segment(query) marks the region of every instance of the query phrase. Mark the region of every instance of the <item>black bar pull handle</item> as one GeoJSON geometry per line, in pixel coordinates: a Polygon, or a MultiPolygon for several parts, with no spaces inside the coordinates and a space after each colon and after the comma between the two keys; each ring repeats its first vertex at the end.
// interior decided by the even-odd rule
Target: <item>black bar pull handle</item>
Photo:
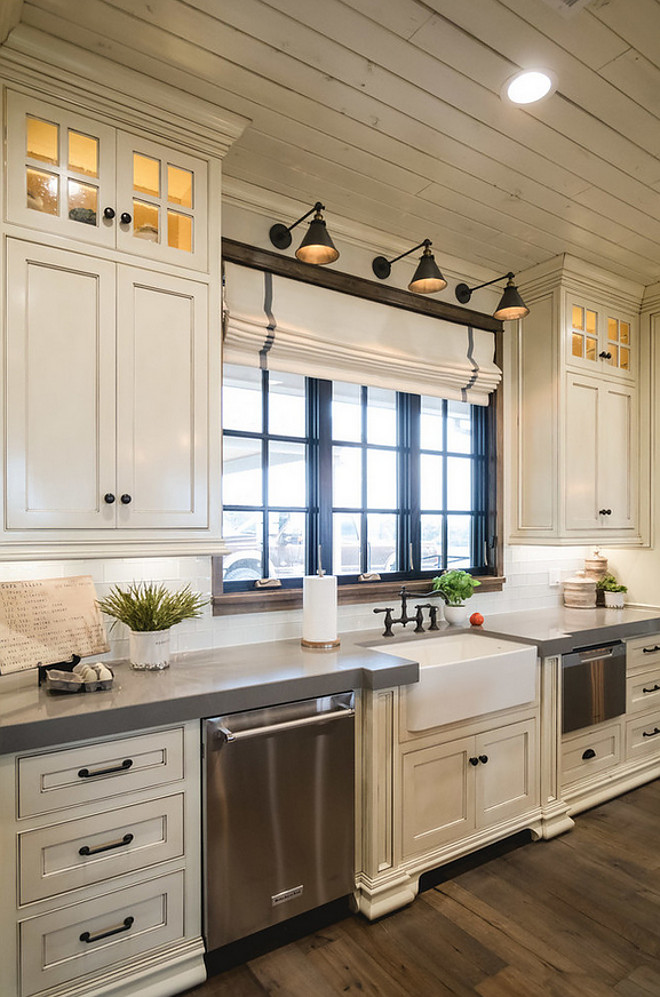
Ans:
{"type": "Polygon", "coordinates": [[[135,836],[131,833],[126,833],[121,839],[99,846],[82,846],[79,850],[79,854],[82,856],[87,856],[94,855],[130,844],[135,836]]]}
{"type": "Polygon", "coordinates": [[[103,769],[91,770],[87,768],[82,768],[78,773],[79,778],[91,778],[111,774],[120,773],[126,771],[132,767],[133,763],[133,759],[125,759],[121,764],[121,765],[103,769]]]}
{"type": "Polygon", "coordinates": [[[654,653],[660,650],[660,645],[656,645],[652,647],[644,647],[642,650],[644,654],[654,653]]]}
{"type": "Polygon", "coordinates": [[[131,916],[127,916],[121,924],[100,932],[92,933],[88,931],[83,932],[80,936],[80,941],[87,943],[92,943],[128,930],[132,927],[135,919],[131,916]]]}
{"type": "Polygon", "coordinates": [[[660,690],[660,685],[656,683],[652,688],[649,688],[643,687],[642,691],[644,694],[651,693],[655,692],[660,690]]]}
{"type": "Polygon", "coordinates": [[[596,757],[596,751],[592,748],[588,748],[583,752],[582,757],[583,760],[588,760],[596,757]]]}
{"type": "Polygon", "coordinates": [[[653,731],[650,733],[643,731],[642,734],[643,737],[653,737],[659,734],[660,734],[660,728],[656,727],[655,727],[653,731]]]}

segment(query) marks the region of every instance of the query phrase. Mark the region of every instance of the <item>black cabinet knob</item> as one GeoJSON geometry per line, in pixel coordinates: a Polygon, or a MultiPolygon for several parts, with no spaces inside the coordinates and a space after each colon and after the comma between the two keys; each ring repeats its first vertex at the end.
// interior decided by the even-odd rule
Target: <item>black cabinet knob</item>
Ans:
{"type": "Polygon", "coordinates": [[[607,351],[603,351],[599,353],[599,357],[605,359],[609,360],[612,356],[611,352],[607,351]]]}
{"type": "Polygon", "coordinates": [[[606,515],[608,516],[612,514],[612,510],[604,508],[599,510],[599,515],[606,515]]]}
{"type": "Polygon", "coordinates": [[[474,766],[478,765],[479,761],[480,760],[476,757],[470,757],[469,759],[469,763],[473,766],[474,766]]]}
{"type": "Polygon", "coordinates": [[[588,748],[583,752],[582,757],[583,760],[588,760],[596,757],[596,753],[594,749],[588,748]]]}
{"type": "Polygon", "coordinates": [[[121,495],[120,500],[122,504],[126,505],[130,504],[132,500],[132,496],[126,493],[121,495]]]}
{"type": "Polygon", "coordinates": [[[127,212],[123,212],[120,216],[120,222],[123,224],[130,224],[132,218],[131,214],[127,212]]]}
{"type": "Polygon", "coordinates": [[[109,504],[113,504],[115,501],[115,495],[112,493],[107,493],[104,495],[104,499],[105,503],[109,504]]]}
{"type": "Polygon", "coordinates": [[[109,219],[113,219],[115,216],[115,210],[111,207],[104,207],[103,214],[104,218],[109,219]]]}
{"type": "Polygon", "coordinates": [[[488,756],[486,755],[479,755],[479,760],[482,764],[486,764],[488,761],[488,756]]]}

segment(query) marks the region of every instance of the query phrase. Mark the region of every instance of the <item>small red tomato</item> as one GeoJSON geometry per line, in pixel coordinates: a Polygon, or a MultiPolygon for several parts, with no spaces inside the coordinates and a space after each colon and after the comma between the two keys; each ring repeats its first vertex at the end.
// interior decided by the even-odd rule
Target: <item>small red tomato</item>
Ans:
{"type": "Polygon", "coordinates": [[[484,617],[480,612],[475,612],[470,616],[469,621],[472,626],[479,626],[483,625],[484,621],[484,617]]]}

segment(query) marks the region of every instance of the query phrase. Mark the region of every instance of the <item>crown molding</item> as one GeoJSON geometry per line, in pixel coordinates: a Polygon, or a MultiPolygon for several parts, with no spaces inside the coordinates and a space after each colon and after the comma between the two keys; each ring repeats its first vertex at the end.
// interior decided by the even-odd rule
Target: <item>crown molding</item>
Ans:
{"type": "Polygon", "coordinates": [[[101,119],[170,142],[173,146],[221,158],[249,124],[250,120],[193,95],[28,26],[20,25],[13,30],[0,50],[0,72],[5,80],[28,87],[46,99],[55,100],[96,115],[101,119]]]}
{"type": "Polygon", "coordinates": [[[609,271],[603,269],[569,254],[561,254],[524,271],[519,271],[517,275],[518,286],[524,291],[524,296],[531,300],[560,287],[593,297],[603,299],[622,308],[639,312],[645,295],[645,286],[609,271]]]}

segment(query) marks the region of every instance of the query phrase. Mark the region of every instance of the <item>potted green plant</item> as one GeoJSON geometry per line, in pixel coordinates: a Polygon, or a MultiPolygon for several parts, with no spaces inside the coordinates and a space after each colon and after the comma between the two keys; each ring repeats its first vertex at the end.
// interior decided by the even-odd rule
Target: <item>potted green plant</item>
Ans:
{"type": "Polygon", "coordinates": [[[619,583],[614,575],[610,574],[606,574],[603,578],[599,579],[596,586],[597,590],[602,591],[604,595],[605,603],[606,607],[613,608],[623,608],[624,604],[624,595],[627,591],[627,587],[619,583]]]}
{"type": "Polygon", "coordinates": [[[132,667],[141,670],[159,670],[169,667],[170,639],[170,629],[182,621],[198,617],[207,602],[200,594],[192,592],[189,584],[177,591],[170,591],[165,585],[148,582],[133,582],[123,589],[114,585],[106,598],[98,600],[99,609],[114,620],[113,626],[118,622],[125,624],[129,629],[129,655],[132,667]]]}
{"type": "Polygon", "coordinates": [[[464,602],[472,596],[475,588],[480,585],[479,581],[467,572],[460,569],[452,569],[433,579],[431,591],[438,592],[445,600],[444,615],[448,623],[453,624],[463,623],[467,619],[468,611],[464,602]]]}

